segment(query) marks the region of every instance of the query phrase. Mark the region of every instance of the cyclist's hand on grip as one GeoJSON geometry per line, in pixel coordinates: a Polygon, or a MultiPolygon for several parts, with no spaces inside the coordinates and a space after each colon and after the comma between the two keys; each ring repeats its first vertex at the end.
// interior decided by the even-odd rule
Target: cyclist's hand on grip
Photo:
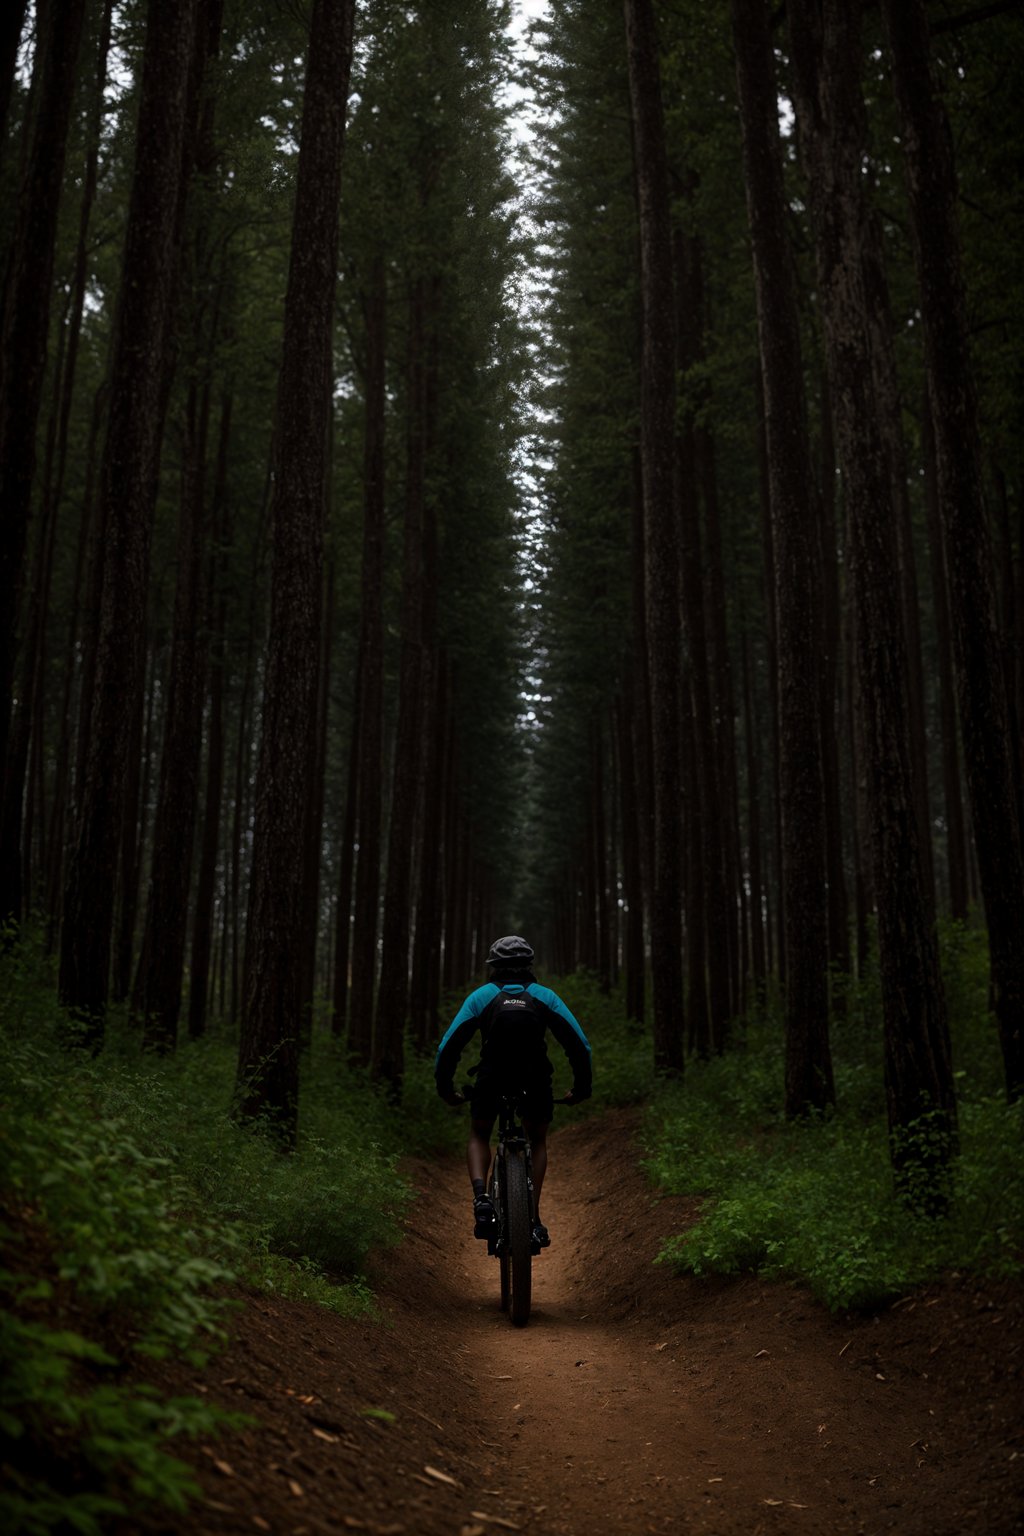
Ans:
{"type": "Polygon", "coordinates": [[[465,1095],[460,1091],[453,1087],[440,1095],[445,1103],[453,1107],[457,1107],[465,1102],[465,1095]]]}
{"type": "Polygon", "coordinates": [[[591,1096],[589,1091],[580,1092],[575,1087],[565,1094],[559,1102],[568,1105],[576,1105],[582,1102],[591,1096]]]}

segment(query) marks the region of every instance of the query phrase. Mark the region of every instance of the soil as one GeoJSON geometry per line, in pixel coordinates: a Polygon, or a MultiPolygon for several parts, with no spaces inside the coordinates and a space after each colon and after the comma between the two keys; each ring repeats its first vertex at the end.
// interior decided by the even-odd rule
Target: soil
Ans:
{"type": "Polygon", "coordinates": [[[536,1536],[582,1536],[586,1533],[713,1533],[718,1536],[898,1532],[903,1536],[998,1536],[1020,1531],[1024,1500],[1021,1374],[1024,1292],[1019,1285],[979,1283],[954,1276],[876,1316],[832,1317],[801,1289],[747,1278],[711,1282],[679,1277],[652,1262],[664,1237],[693,1218],[690,1202],[653,1193],[638,1167],[631,1115],[614,1111],[554,1135],[543,1210],[553,1243],[534,1263],[534,1309],[528,1328],[515,1330],[499,1310],[497,1265],[472,1237],[465,1170],[454,1162],[411,1167],[418,1191],[403,1244],[381,1257],[375,1271],[385,1322],[349,1322],[310,1306],[252,1296],[233,1324],[233,1342],[201,1376],[183,1365],[158,1368],[167,1392],[196,1391],[253,1416],[254,1424],[191,1452],[206,1497],[185,1518],[148,1526],[148,1531],[304,1536],[361,1531],[380,1536],[488,1536],[515,1529],[536,1536]]]}

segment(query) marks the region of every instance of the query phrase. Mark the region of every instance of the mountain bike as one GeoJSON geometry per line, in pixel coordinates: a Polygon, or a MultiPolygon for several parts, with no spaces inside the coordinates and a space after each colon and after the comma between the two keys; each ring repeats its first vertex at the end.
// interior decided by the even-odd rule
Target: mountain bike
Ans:
{"type": "Polygon", "coordinates": [[[501,1306],[515,1326],[524,1326],[529,1320],[531,1305],[532,1256],[540,1251],[532,1239],[535,1212],[530,1143],[522,1123],[522,1091],[510,1091],[502,1095],[499,1105],[497,1142],[491,1172],[491,1196],[495,1210],[495,1235],[488,1240],[488,1252],[499,1259],[501,1306]]]}
{"type": "MultiPolygon", "coordinates": [[[[490,1173],[489,1193],[495,1210],[494,1235],[487,1240],[487,1252],[499,1260],[501,1306],[515,1326],[524,1327],[531,1316],[532,1258],[541,1251],[532,1236],[536,1217],[530,1142],[523,1124],[524,1089],[503,1091],[499,1101],[497,1142],[490,1173]]],[[[464,1100],[470,1100],[474,1086],[467,1082],[462,1091],[464,1100]]],[[[555,1100],[556,1104],[572,1104],[571,1095],[555,1100]]]]}

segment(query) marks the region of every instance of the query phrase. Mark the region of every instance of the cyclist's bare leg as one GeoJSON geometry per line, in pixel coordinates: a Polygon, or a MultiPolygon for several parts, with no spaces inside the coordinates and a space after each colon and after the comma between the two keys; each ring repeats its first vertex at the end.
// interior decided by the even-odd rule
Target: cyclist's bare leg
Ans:
{"type": "Polygon", "coordinates": [[[550,1122],[543,1122],[524,1120],[524,1128],[530,1141],[532,1179],[534,1191],[535,1220],[540,1222],[540,1197],[547,1165],[547,1133],[550,1122]]]}
{"type": "Polygon", "coordinates": [[[467,1163],[471,1182],[478,1179],[486,1182],[491,1159],[490,1137],[494,1122],[493,1119],[472,1119],[467,1152],[467,1163]]]}

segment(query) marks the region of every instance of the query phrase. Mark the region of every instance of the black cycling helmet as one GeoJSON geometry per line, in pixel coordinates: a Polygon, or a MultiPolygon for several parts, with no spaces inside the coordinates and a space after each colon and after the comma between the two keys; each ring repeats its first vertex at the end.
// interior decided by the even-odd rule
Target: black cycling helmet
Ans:
{"type": "Polygon", "coordinates": [[[509,935],[495,940],[490,949],[487,959],[488,966],[512,969],[525,969],[531,965],[534,959],[534,951],[522,937],[515,935],[509,935]]]}

